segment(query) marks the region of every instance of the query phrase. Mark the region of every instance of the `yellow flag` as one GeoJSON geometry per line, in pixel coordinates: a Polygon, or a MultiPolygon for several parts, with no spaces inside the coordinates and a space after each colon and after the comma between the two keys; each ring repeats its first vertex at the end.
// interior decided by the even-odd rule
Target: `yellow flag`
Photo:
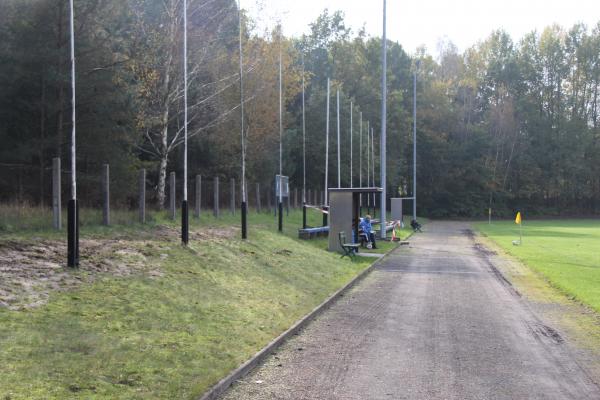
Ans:
{"type": "Polygon", "coordinates": [[[521,214],[519,211],[516,216],[515,223],[517,224],[521,224],[522,221],[521,214]]]}

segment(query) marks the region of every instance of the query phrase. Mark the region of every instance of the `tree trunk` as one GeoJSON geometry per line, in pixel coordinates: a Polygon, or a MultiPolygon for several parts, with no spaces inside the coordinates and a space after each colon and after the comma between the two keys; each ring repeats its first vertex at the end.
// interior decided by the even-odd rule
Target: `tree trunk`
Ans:
{"type": "MultiPolygon", "coordinates": [[[[163,85],[163,104],[162,117],[160,129],[160,148],[159,181],[157,189],[158,209],[163,211],[165,204],[165,191],[167,167],[169,154],[168,131],[170,106],[169,102],[170,78],[173,55],[171,51],[165,63],[165,73],[163,85]]],[[[170,32],[171,42],[174,43],[175,22],[172,22],[170,32]]]]}
{"type": "Polygon", "coordinates": [[[168,157],[166,154],[161,157],[159,165],[158,176],[159,174],[158,181],[157,192],[158,210],[164,210],[165,202],[165,197],[166,177],[167,169],[168,157]]]}

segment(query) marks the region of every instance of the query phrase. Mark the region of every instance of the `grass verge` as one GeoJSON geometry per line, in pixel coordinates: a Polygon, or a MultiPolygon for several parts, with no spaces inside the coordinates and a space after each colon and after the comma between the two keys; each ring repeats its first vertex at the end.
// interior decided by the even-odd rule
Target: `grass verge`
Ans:
{"type": "MultiPolygon", "coordinates": [[[[142,270],[127,276],[100,274],[91,282],[69,289],[52,292],[46,305],[21,311],[0,308],[0,399],[63,399],[67,398],[96,399],[192,399],[198,396],[368,266],[373,261],[361,259],[354,263],[322,250],[319,243],[295,239],[302,213],[291,212],[284,225],[284,235],[276,232],[276,220],[271,214],[250,214],[250,240],[243,242],[239,239],[239,229],[230,227],[240,216],[224,215],[219,221],[208,215],[192,223],[192,240],[189,248],[180,247],[176,228],[169,239],[155,234],[160,227],[175,228],[179,224],[160,215],[148,226],[83,227],[81,235],[98,239],[118,237],[130,240],[129,246],[146,257],[148,267],[161,273],[147,274],[142,270]]],[[[0,240],[19,240],[24,244],[38,240],[29,232],[17,231],[4,236],[0,240]]],[[[36,229],[35,236],[61,240],[64,233],[36,229]]],[[[70,271],[74,277],[87,271],[70,271]]],[[[315,225],[320,216],[312,216],[315,225]]]]}

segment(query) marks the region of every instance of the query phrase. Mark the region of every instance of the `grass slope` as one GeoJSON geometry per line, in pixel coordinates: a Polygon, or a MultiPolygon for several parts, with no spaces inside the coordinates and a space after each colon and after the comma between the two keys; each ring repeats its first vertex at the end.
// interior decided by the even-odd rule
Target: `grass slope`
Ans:
{"type": "MultiPolygon", "coordinates": [[[[64,399],[69,398],[102,399],[192,399],[198,396],[369,265],[373,261],[363,259],[353,263],[322,250],[321,244],[294,239],[302,213],[294,212],[286,221],[284,234],[276,233],[274,217],[264,214],[250,216],[250,240],[241,242],[237,229],[230,238],[219,236],[193,240],[189,249],[180,247],[176,229],[171,240],[152,240],[152,233],[156,226],[99,228],[92,226],[83,228],[82,235],[101,239],[118,235],[131,237],[131,245],[144,253],[152,267],[159,266],[163,276],[139,274],[127,277],[101,276],[91,284],[82,285],[74,290],[52,293],[48,303],[38,308],[16,311],[0,308],[0,399],[64,399]],[[145,241],[135,239],[140,232],[144,233],[145,241]]],[[[224,216],[220,221],[206,215],[199,222],[194,221],[192,230],[197,233],[207,226],[226,227],[238,221],[239,216],[224,216]]],[[[11,239],[34,240],[27,232],[12,232],[11,239]]],[[[36,231],[36,235],[53,238],[65,236],[49,231],[36,231]]],[[[158,223],[174,226],[178,223],[159,219],[158,223]]]]}
{"type": "Polygon", "coordinates": [[[523,230],[523,244],[515,247],[511,242],[519,238],[518,226],[511,221],[501,222],[495,222],[491,225],[484,223],[476,223],[475,227],[495,242],[508,253],[516,257],[537,272],[542,274],[551,284],[567,295],[583,303],[600,313],[600,224],[593,220],[554,220],[550,221],[524,221],[523,230]]]}

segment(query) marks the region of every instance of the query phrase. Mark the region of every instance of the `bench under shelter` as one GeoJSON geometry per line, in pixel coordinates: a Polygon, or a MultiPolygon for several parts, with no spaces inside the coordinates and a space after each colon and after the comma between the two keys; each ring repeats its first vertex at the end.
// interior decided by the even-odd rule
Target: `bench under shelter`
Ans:
{"type": "Polygon", "coordinates": [[[343,250],[339,238],[339,233],[344,232],[349,241],[356,243],[359,241],[359,228],[361,205],[361,196],[365,194],[380,194],[383,188],[373,187],[364,187],[362,188],[332,188],[328,189],[329,208],[329,227],[328,231],[329,235],[328,247],[329,251],[336,252],[342,252],[343,250]]]}

